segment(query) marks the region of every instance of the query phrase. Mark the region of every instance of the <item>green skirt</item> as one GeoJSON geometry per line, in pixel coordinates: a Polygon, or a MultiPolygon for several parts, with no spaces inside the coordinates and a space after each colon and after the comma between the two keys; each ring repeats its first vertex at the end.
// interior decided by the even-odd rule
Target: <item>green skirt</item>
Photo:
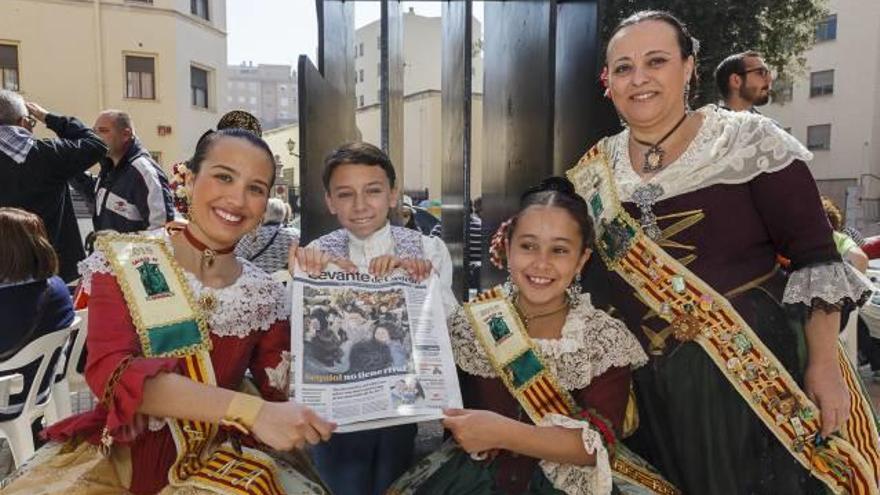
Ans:
{"type": "MultiPolygon", "coordinates": [[[[451,440],[447,440],[440,449],[418,462],[390,487],[385,495],[509,495],[496,484],[497,463],[490,461],[476,461],[451,440]]],[[[566,495],[561,491],[556,489],[546,477],[540,467],[536,467],[530,475],[530,481],[524,495],[566,495]]],[[[613,484],[612,495],[652,495],[652,491],[623,479],[612,472],[613,484]]],[[[624,455],[632,462],[654,471],[645,461],[621,445],[617,450],[617,455],[624,455]]]]}

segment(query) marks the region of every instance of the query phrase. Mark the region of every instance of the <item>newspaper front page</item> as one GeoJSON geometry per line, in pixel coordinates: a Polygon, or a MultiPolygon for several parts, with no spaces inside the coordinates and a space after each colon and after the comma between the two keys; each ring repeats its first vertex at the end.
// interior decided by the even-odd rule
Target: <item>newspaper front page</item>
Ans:
{"type": "Polygon", "coordinates": [[[379,278],[363,273],[325,271],[315,278],[300,272],[293,277],[291,293],[293,300],[291,326],[294,357],[292,393],[300,403],[313,409],[323,417],[338,424],[337,432],[349,432],[442,418],[442,408],[461,408],[462,403],[457,375],[448,334],[445,315],[436,275],[420,283],[413,281],[405,272],[397,271],[390,276],[379,278]]]}

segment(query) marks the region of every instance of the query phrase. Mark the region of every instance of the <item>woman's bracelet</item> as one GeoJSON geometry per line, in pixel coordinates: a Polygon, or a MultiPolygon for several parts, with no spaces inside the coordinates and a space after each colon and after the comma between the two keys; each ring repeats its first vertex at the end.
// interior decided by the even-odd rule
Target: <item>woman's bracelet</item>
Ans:
{"type": "Polygon", "coordinates": [[[265,402],[262,398],[244,393],[236,392],[229,404],[223,418],[220,422],[221,425],[231,427],[246,435],[250,434],[253,429],[256,419],[265,402]]]}

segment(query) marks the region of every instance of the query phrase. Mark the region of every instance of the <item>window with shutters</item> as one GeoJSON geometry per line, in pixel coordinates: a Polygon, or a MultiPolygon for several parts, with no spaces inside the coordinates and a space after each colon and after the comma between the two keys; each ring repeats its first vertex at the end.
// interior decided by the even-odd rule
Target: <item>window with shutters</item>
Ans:
{"type": "Polygon", "coordinates": [[[15,91],[20,91],[19,72],[18,46],[9,44],[0,44],[0,88],[15,91]]]}
{"type": "Polygon", "coordinates": [[[810,150],[830,150],[831,130],[831,124],[824,124],[822,125],[807,126],[807,148],[810,150]]]}
{"type": "Polygon", "coordinates": [[[823,70],[825,71],[812,72],[810,75],[810,98],[825,95],[832,95],[834,92],[834,70],[823,70]]]}
{"type": "Polygon", "coordinates": [[[197,67],[191,66],[191,101],[193,106],[204,108],[209,108],[208,71],[197,67]]]}
{"type": "Polygon", "coordinates": [[[837,14],[831,14],[817,24],[815,32],[815,38],[816,42],[835,40],[837,32],[837,14]]]}
{"type": "Polygon", "coordinates": [[[125,60],[126,82],[126,97],[136,99],[155,100],[155,58],[151,57],[126,55],[125,60]]]}
{"type": "Polygon", "coordinates": [[[209,0],[191,0],[191,12],[192,14],[205,20],[210,20],[209,9],[209,0]]]}

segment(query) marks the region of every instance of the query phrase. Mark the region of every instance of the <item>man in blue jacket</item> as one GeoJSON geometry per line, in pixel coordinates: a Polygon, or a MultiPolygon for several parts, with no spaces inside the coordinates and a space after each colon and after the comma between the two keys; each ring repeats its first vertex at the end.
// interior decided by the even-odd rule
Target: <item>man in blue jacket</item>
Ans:
{"type": "Polygon", "coordinates": [[[129,114],[118,110],[106,110],[99,115],[94,125],[94,130],[108,146],[109,150],[106,157],[102,160],[98,177],[85,173],[76,178],[76,186],[95,207],[93,219],[95,231],[112,230],[119,232],[133,232],[158,228],[174,218],[173,202],[167,176],[137,138],[129,114]]]}
{"type": "Polygon", "coordinates": [[[77,278],[77,264],[85,255],[67,183],[69,179],[83,172],[106,154],[108,148],[95,133],[76,118],[55,115],[33,102],[25,102],[21,95],[7,90],[0,90],[0,206],[16,207],[30,211],[40,216],[45,226],[51,243],[59,258],[59,274],[66,283],[77,278]],[[43,123],[58,135],[58,139],[36,139],[32,132],[37,123],[43,123]]]}

